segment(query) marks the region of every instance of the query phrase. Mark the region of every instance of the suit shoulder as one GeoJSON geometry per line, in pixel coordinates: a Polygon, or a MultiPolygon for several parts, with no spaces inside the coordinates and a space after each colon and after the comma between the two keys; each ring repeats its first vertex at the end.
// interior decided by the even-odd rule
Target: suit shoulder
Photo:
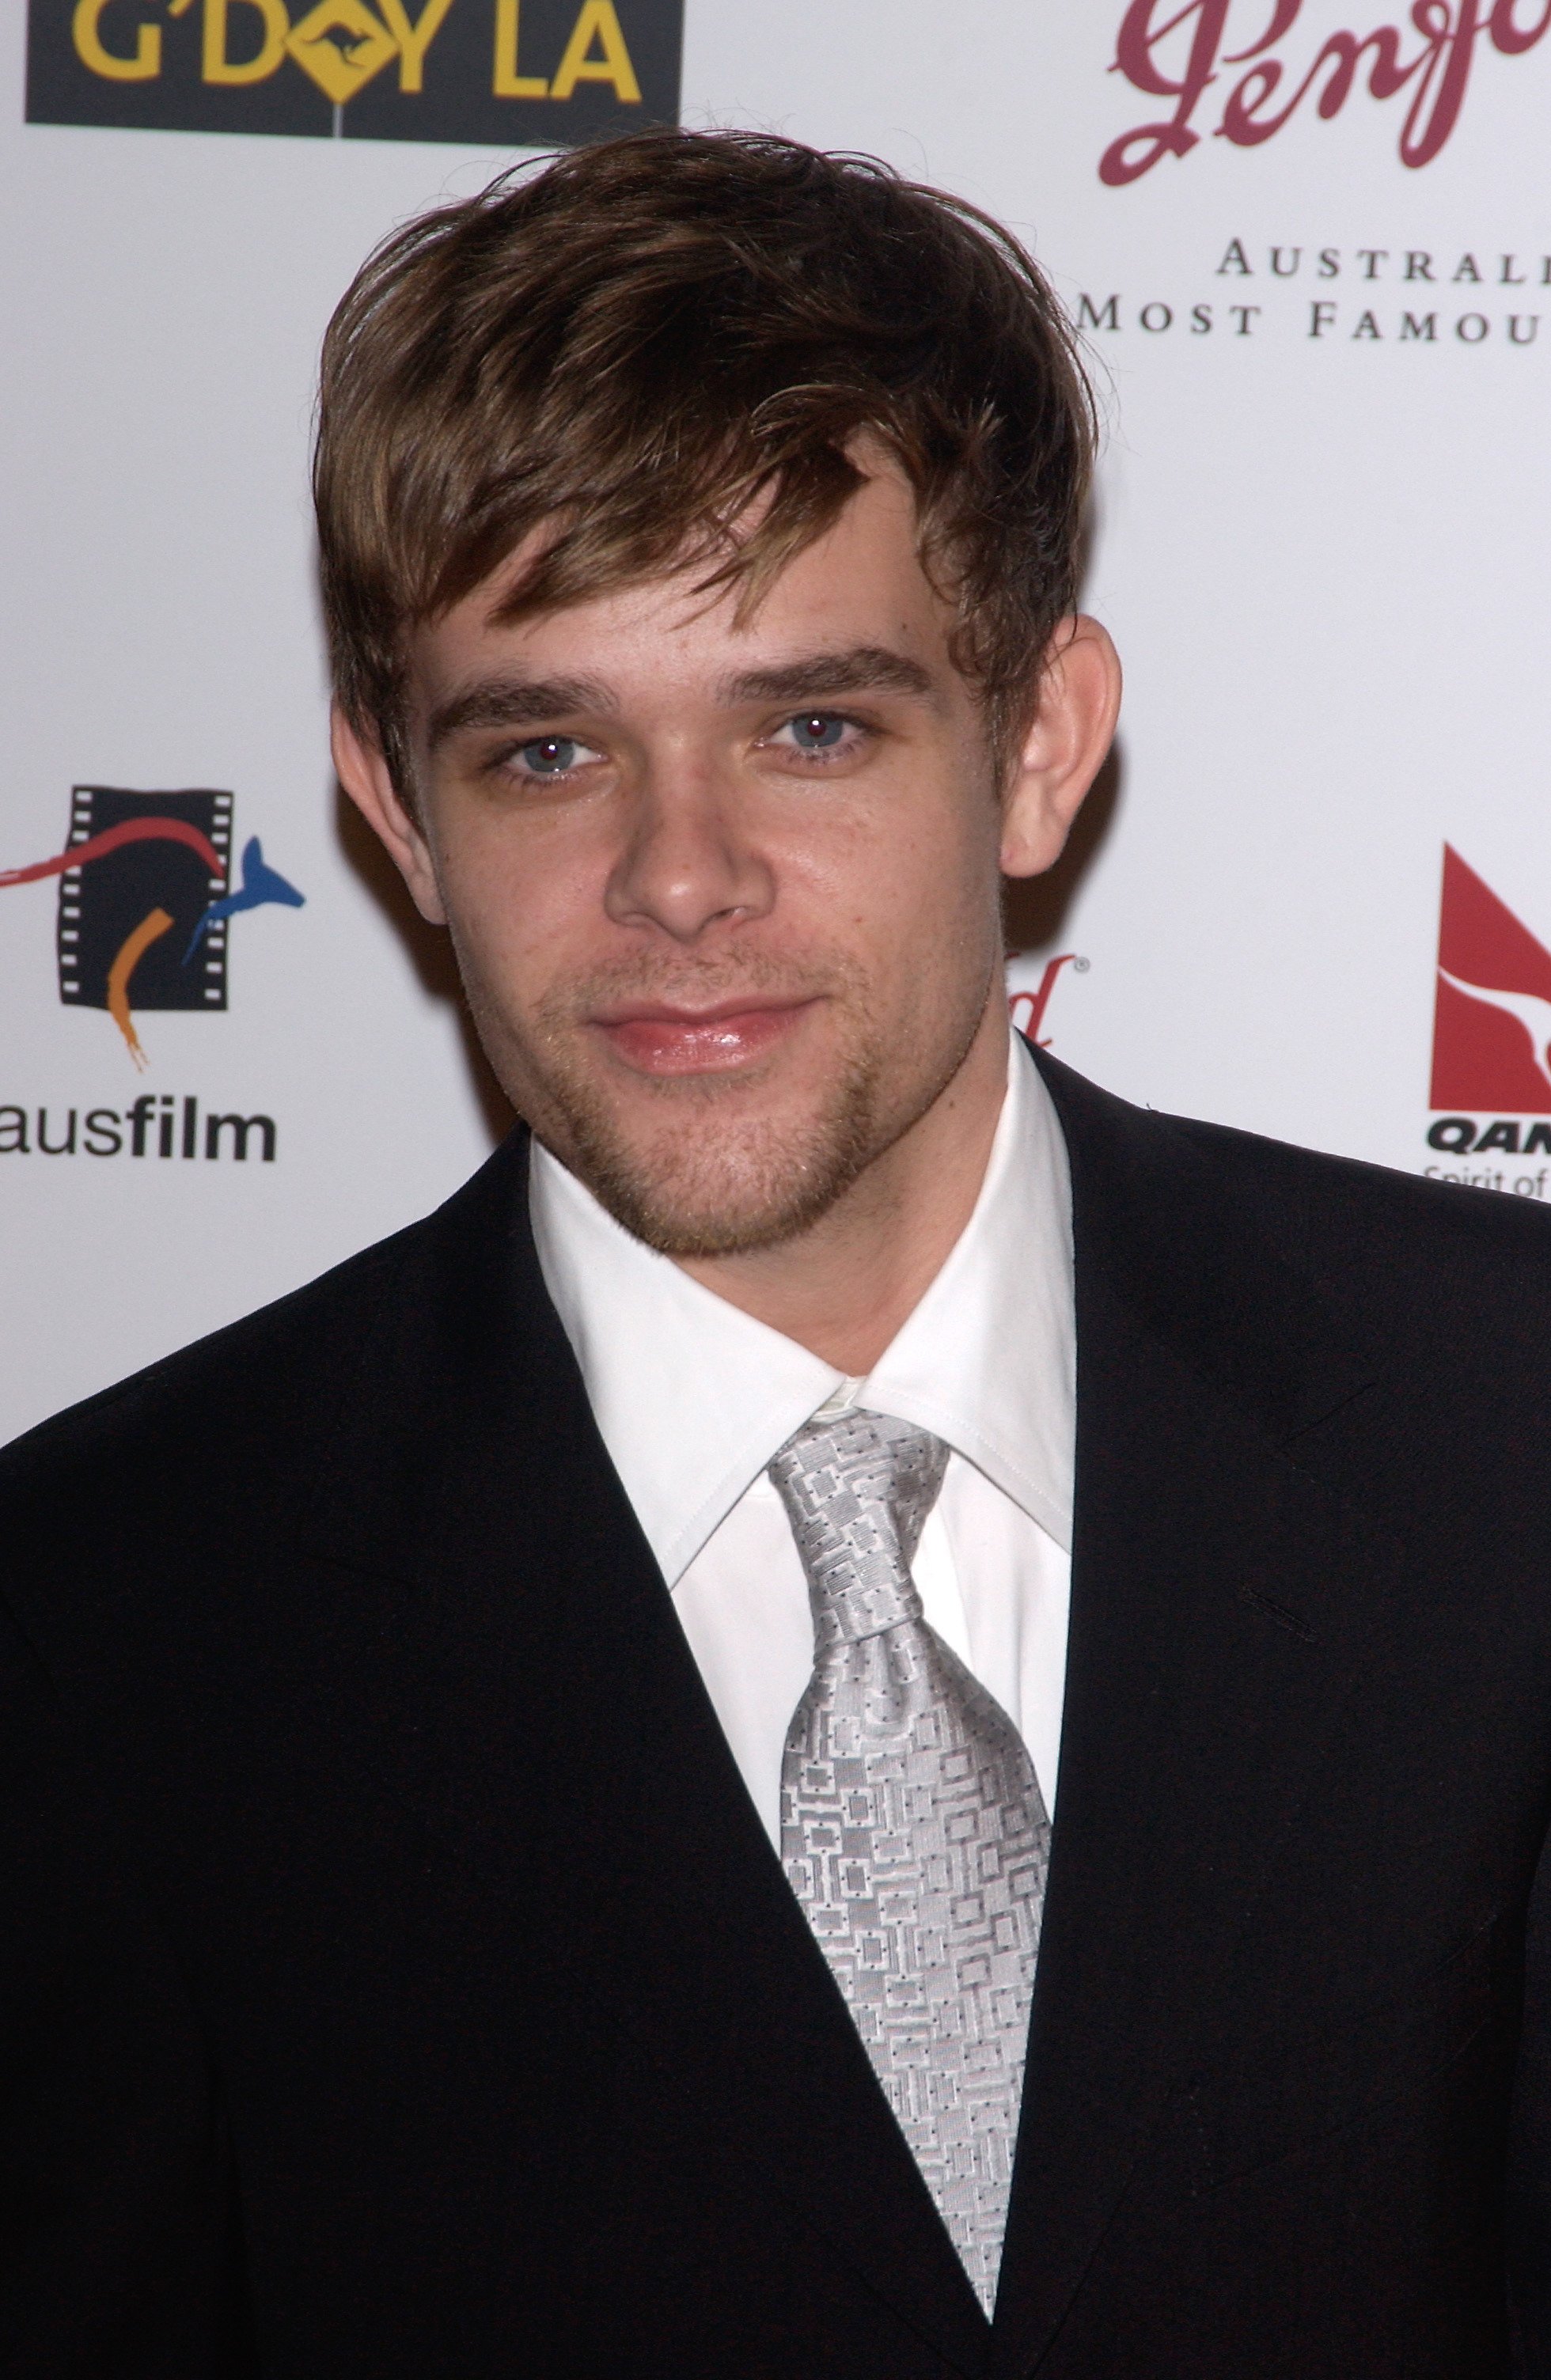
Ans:
{"type": "Polygon", "coordinates": [[[440,1209],[345,1260],[292,1293],[164,1358],[37,1426],[0,1451],[0,1501],[58,1490],[104,1467],[127,1480],[148,1465],[160,1476],[205,1460],[217,1445],[224,1466],[252,1471],[258,1462],[317,1439],[369,1351],[381,1317],[434,1296],[439,1253],[450,1236],[479,1228],[479,1211],[503,1185],[491,1177],[511,1174],[510,1143],[440,1209]]]}
{"type": "Polygon", "coordinates": [[[1115,1265],[1145,1300],[1234,1306],[1244,1333],[1263,1326],[1275,1281],[1288,1293],[1301,1281],[1365,1334],[1375,1330],[1394,1347],[1437,1348],[1491,1333],[1528,1347],[1551,1325],[1551,1209],[1534,1198],[1432,1181],[1354,1159],[1322,1153],[1226,1125],[1137,1108],[1099,1088],[1039,1053],[1072,1156],[1075,1222],[1089,1249],[1115,1265]]]}
{"type": "Polygon", "coordinates": [[[121,1451],[132,1463],[142,1450],[153,1449],[158,1470],[175,1462],[180,1444],[203,1445],[217,1430],[226,1434],[262,1415],[278,1419],[277,1398],[287,1400],[293,1427],[303,1427],[351,1344],[357,1343],[397,1269],[411,1257],[412,1234],[403,1232],[359,1254],[303,1287],[50,1417],[0,1451],[0,1499],[66,1479],[121,1451]]]}
{"type": "Polygon", "coordinates": [[[1338,1274],[1384,1255],[1396,1261],[1411,1254],[1424,1266],[1447,1257],[1456,1263],[1501,1258],[1516,1263],[1551,1263],[1551,1210],[1533,1196],[1470,1188],[1202,1121],[1171,1117],[1160,1120],[1184,1136],[1196,1155],[1237,1192],[1283,1245],[1318,1271],[1338,1274]]]}

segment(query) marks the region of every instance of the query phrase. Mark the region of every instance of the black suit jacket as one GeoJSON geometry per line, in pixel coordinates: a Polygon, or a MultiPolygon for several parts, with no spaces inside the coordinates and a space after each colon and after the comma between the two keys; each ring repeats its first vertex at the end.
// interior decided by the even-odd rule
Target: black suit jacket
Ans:
{"type": "Polygon", "coordinates": [[[1551,1225],[1542,1211],[1133,1110],[1043,1061],[1071,1149],[1078,1270],[1078,1452],[1071,1644],[1057,1818],[1001,2298],[985,2324],[741,1782],[654,1564],[602,1447],[533,1255],[519,1135],[438,1214],[279,1305],[32,1433],[0,1461],[0,2366],[11,2380],[830,2380],[1223,2378],[1469,2380],[1510,2370],[1509,2265],[1523,2369],[1549,2373],[1547,1943],[1534,1882],[1551,1806],[1551,1225]]]}

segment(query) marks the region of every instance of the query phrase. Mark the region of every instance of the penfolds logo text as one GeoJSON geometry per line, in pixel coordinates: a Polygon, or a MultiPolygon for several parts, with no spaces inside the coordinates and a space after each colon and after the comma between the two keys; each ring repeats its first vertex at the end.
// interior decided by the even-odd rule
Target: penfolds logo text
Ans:
{"type": "Polygon", "coordinates": [[[1415,0],[1402,23],[1383,25],[1367,33],[1330,32],[1308,63],[1299,65],[1293,42],[1304,0],[1257,0],[1253,11],[1227,0],[1132,0],[1121,21],[1113,67],[1138,91],[1173,103],[1171,112],[1120,135],[1103,153],[1099,178],[1112,188],[1134,182],[1168,154],[1182,158],[1201,140],[1197,115],[1219,113],[1210,131],[1238,146],[1255,147],[1278,133],[1302,109],[1332,119],[1360,85],[1376,100],[1404,100],[1398,151],[1403,164],[1419,169],[1441,152],[1459,121],[1481,42],[1506,56],[1521,56],[1551,31],[1551,0],[1415,0]]]}

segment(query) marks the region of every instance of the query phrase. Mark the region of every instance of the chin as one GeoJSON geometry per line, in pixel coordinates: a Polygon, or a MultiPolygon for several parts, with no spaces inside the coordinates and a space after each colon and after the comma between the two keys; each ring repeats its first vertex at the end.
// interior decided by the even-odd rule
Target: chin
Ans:
{"type": "Polygon", "coordinates": [[[760,1162],[728,1160],[726,1151],[676,1152],[666,1165],[646,1155],[636,1163],[619,1154],[612,1163],[577,1164],[575,1169],[617,1221],[658,1252],[677,1258],[711,1257],[773,1248],[800,1235],[827,1212],[864,1168],[871,1152],[831,1143],[798,1152],[785,1140],[760,1162]]]}
{"type": "Polygon", "coordinates": [[[553,1135],[540,1128],[539,1135],[624,1228],[662,1255],[681,1259],[744,1254],[780,1245],[800,1235],[827,1211],[880,1151],[873,1079],[860,1074],[846,1077],[821,1112],[734,1116],[709,1101],[697,1111],[634,1133],[600,1104],[570,1111],[553,1135]]]}

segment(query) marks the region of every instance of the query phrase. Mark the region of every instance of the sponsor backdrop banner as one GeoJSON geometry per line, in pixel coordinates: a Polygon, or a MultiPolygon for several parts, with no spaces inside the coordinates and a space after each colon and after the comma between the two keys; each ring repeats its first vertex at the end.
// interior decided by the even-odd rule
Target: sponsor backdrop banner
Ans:
{"type": "Polygon", "coordinates": [[[1059,1054],[1125,1095],[1506,1196],[1551,1196],[1551,674],[1545,666],[1551,377],[1551,202],[1540,166],[1551,93],[1551,0],[30,0],[0,32],[0,277],[11,395],[0,431],[4,789],[0,803],[0,1433],[7,1434],[290,1287],[433,1205],[479,1160],[506,1118],[470,1047],[442,941],[416,923],[332,787],[306,491],[311,376],[326,315],[367,248],[394,223],[531,151],[648,121],[756,125],[880,154],[1010,219],[1047,262],[1097,361],[1109,426],[1085,600],[1112,626],[1130,671],[1121,743],[1065,862],[1009,917],[1014,1014],[1059,1054]]]}

